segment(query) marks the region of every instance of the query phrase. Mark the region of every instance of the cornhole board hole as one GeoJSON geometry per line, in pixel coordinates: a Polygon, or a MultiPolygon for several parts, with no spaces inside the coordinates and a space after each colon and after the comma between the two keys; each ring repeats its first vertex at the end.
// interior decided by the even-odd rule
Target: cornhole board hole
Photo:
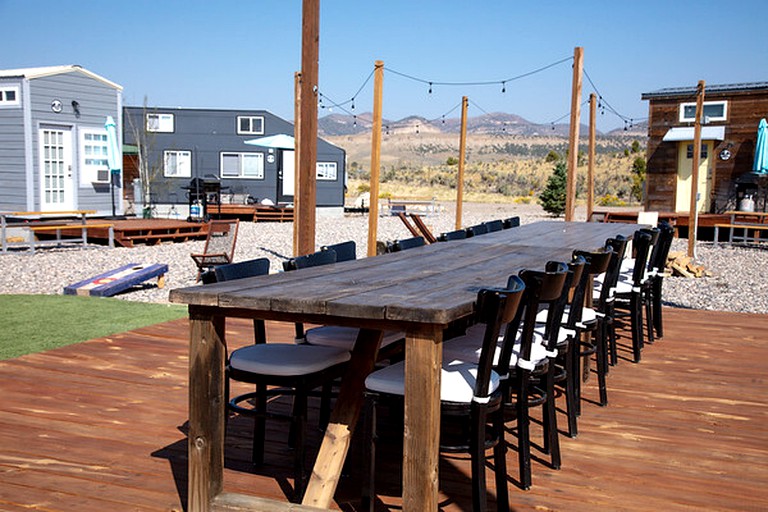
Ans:
{"type": "Polygon", "coordinates": [[[64,288],[64,295],[85,295],[106,297],[114,295],[157,276],[159,289],[164,287],[164,276],[168,269],[168,264],[151,264],[151,265],[132,263],[68,286],[64,288]]]}

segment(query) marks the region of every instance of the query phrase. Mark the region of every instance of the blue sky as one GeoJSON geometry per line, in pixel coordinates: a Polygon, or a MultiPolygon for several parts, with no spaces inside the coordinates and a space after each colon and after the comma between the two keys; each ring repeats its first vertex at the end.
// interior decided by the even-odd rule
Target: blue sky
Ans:
{"type": "MultiPolygon", "coordinates": [[[[432,82],[500,82],[571,57],[576,46],[584,47],[584,67],[604,99],[626,118],[646,118],[648,104],[639,98],[642,93],[666,87],[693,86],[702,78],[709,84],[768,81],[768,38],[765,31],[765,1],[653,0],[642,2],[611,1],[393,0],[379,1],[321,0],[320,45],[320,91],[331,101],[342,103],[351,99],[369,76],[377,59],[383,60],[387,69],[432,82]]],[[[293,75],[301,67],[301,0],[217,1],[134,0],[127,2],[104,2],[33,0],[0,0],[2,55],[0,69],[77,63],[124,86],[124,104],[141,105],[146,95],[149,105],[249,109],[263,108],[290,120],[293,116],[293,75]]],[[[500,83],[487,86],[434,86],[430,95],[428,85],[390,72],[385,73],[384,116],[395,120],[413,114],[436,120],[460,104],[463,94],[470,98],[470,115],[500,111],[520,115],[533,122],[550,123],[570,110],[571,66],[570,60],[526,78],[506,83],[504,94],[500,83]]],[[[372,79],[356,96],[354,113],[372,110],[372,79]]],[[[599,118],[599,130],[623,127],[623,120],[607,112],[599,118]]],[[[585,79],[583,99],[594,89],[585,79]]],[[[319,115],[327,115],[329,108],[320,108],[319,115]]]]}

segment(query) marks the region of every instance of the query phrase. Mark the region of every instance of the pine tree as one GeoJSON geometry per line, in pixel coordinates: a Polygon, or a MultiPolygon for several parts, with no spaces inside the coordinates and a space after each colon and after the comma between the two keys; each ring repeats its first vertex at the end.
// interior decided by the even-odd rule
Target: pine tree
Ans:
{"type": "Polygon", "coordinates": [[[565,210],[566,200],[566,189],[567,171],[565,162],[559,162],[554,168],[554,172],[549,178],[545,188],[539,197],[539,203],[545,211],[555,216],[559,216],[563,214],[565,210]]]}

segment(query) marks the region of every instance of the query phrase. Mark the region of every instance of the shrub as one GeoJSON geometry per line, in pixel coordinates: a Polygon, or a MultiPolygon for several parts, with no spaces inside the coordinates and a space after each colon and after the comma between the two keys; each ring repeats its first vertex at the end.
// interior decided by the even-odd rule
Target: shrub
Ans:
{"type": "Polygon", "coordinates": [[[567,176],[566,163],[560,162],[555,166],[553,174],[548,179],[545,189],[539,197],[539,203],[545,211],[555,216],[560,216],[565,212],[566,200],[566,182],[567,176]]]}
{"type": "Polygon", "coordinates": [[[597,199],[597,204],[600,206],[626,206],[626,202],[617,196],[612,194],[605,194],[597,199]]]}

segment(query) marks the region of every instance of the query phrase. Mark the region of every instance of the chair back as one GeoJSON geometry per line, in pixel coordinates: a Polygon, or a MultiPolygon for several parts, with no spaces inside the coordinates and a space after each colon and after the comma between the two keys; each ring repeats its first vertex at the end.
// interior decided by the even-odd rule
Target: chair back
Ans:
{"type": "Polygon", "coordinates": [[[640,286],[646,275],[650,253],[651,246],[653,239],[653,234],[647,230],[637,230],[633,236],[633,243],[635,262],[632,274],[632,281],[635,286],[640,286]]]}
{"type": "Polygon", "coordinates": [[[561,296],[562,306],[563,310],[567,304],[570,303],[570,309],[566,324],[568,327],[573,328],[582,320],[583,307],[587,286],[589,283],[589,277],[587,271],[587,263],[586,258],[580,255],[574,255],[568,265],[568,271],[570,276],[561,296]]]}
{"type": "Polygon", "coordinates": [[[485,399],[489,397],[490,380],[498,341],[501,332],[502,326],[512,321],[516,315],[523,296],[525,287],[523,281],[518,278],[509,282],[507,289],[481,289],[478,293],[476,304],[476,318],[478,322],[486,325],[478,365],[473,396],[477,399],[485,399]]]}
{"type": "Polygon", "coordinates": [[[266,258],[259,258],[240,262],[217,266],[214,271],[216,282],[220,282],[249,277],[268,275],[270,266],[270,260],[266,258]]]}
{"type": "Polygon", "coordinates": [[[456,231],[445,232],[440,235],[437,240],[440,242],[444,242],[449,241],[465,239],[467,238],[467,231],[463,229],[455,230],[456,231]]]}
{"type": "Polygon", "coordinates": [[[234,254],[239,226],[239,219],[233,220],[211,220],[209,223],[209,228],[203,253],[205,256],[222,255],[228,262],[232,261],[234,254]]]}
{"type": "Polygon", "coordinates": [[[577,322],[580,322],[583,310],[580,306],[585,303],[586,295],[587,291],[591,285],[594,276],[607,272],[610,263],[613,256],[613,247],[607,246],[598,251],[591,252],[576,250],[573,254],[574,258],[580,257],[585,260],[585,264],[580,283],[576,287],[572,300],[572,307],[567,324],[569,328],[573,328],[577,322]],[[574,308],[579,310],[575,317],[574,315],[574,308]]]}
{"type": "Polygon", "coordinates": [[[490,221],[483,223],[486,225],[488,233],[492,232],[501,231],[503,228],[503,221],[499,219],[490,221]]]}
{"type": "Polygon", "coordinates": [[[356,244],[354,240],[347,241],[321,247],[321,251],[332,250],[336,252],[336,262],[350,261],[356,259],[356,244]]]}
{"type": "Polygon", "coordinates": [[[283,262],[284,271],[291,271],[300,269],[313,267],[335,263],[337,260],[336,252],[332,249],[329,249],[293,258],[283,262]]]}
{"type": "Polygon", "coordinates": [[[471,226],[465,229],[467,238],[475,236],[483,235],[488,233],[488,227],[485,223],[481,223],[473,226],[471,226]]]}
{"type": "Polygon", "coordinates": [[[418,236],[417,237],[407,238],[408,239],[397,240],[388,245],[388,252],[398,252],[418,247],[421,247],[425,245],[425,241],[424,237],[418,236]]]}
{"type": "MultiPolygon", "coordinates": [[[[507,324],[503,339],[502,348],[497,365],[497,372],[503,376],[509,374],[511,357],[520,328],[522,323],[521,343],[519,350],[519,360],[530,361],[536,318],[540,304],[557,300],[561,296],[566,280],[568,267],[563,263],[549,262],[545,271],[522,270],[519,275],[510,277],[508,283],[508,287],[514,286],[519,279],[525,286],[525,291],[522,297],[522,301],[513,320],[507,324]]],[[[560,328],[556,328],[550,335],[555,335],[555,340],[560,328]]],[[[550,314],[554,315],[553,311],[551,307],[550,314]]]]}
{"type": "Polygon", "coordinates": [[[624,257],[628,241],[624,236],[619,235],[606,241],[606,249],[611,248],[612,254],[606,272],[602,287],[600,296],[598,299],[598,310],[604,313],[607,305],[611,297],[612,289],[616,287],[621,269],[621,263],[624,257]]]}
{"type": "Polygon", "coordinates": [[[512,228],[521,226],[520,225],[520,218],[519,216],[515,216],[503,220],[503,228],[506,229],[512,228]]]}
{"type": "Polygon", "coordinates": [[[649,259],[649,268],[658,272],[662,271],[666,265],[667,258],[674,238],[674,228],[668,222],[664,221],[658,225],[659,235],[657,242],[654,246],[649,259]]]}

